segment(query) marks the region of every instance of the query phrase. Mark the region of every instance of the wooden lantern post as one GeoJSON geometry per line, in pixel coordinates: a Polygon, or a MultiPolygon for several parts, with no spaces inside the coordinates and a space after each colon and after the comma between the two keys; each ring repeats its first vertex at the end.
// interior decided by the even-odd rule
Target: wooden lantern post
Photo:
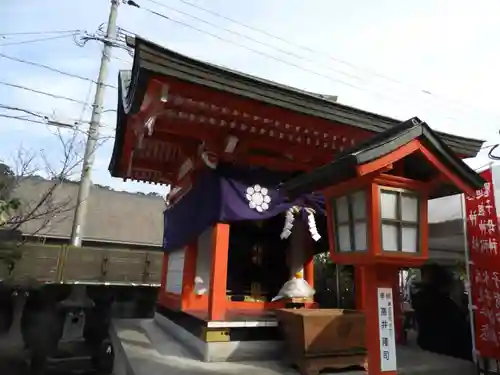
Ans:
{"type": "MultiPolygon", "coordinates": [[[[400,268],[420,266],[428,258],[427,237],[427,191],[422,184],[417,184],[405,178],[381,174],[367,181],[352,181],[324,191],[327,202],[327,210],[329,219],[329,234],[332,261],[338,264],[354,264],[356,268],[356,283],[358,309],[364,311],[367,323],[366,330],[369,369],[380,369],[380,373],[396,373],[396,341],[397,291],[394,287],[394,280],[400,268]]],[[[370,370],[370,374],[377,374],[376,370],[370,370]]]]}
{"type": "Polygon", "coordinates": [[[313,191],[322,191],[326,201],[331,259],[336,263],[355,265],[358,309],[364,310],[366,321],[366,344],[368,356],[368,374],[373,375],[391,375],[397,373],[396,349],[396,311],[397,291],[396,274],[401,267],[420,267],[428,258],[428,234],[427,207],[428,199],[464,192],[470,195],[483,184],[482,178],[472,170],[447,147],[425,123],[413,118],[375,137],[366,143],[346,152],[329,164],[311,172],[297,177],[283,184],[282,189],[291,197],[313,191]]]}

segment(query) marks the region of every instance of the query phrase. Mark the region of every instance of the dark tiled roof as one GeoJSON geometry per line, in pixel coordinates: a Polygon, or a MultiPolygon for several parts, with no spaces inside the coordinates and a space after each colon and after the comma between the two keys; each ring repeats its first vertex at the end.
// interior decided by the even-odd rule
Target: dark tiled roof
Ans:
{"type": "MultiPolygon", "coordinates": [[[[92,187],[89,199],[88,214],[84,236],[84,240],[117,243],[156,246],[162,246],[164,200],[157,196],[146,196],[123,192],[119,192],[97,187],[92,187]]],[[[37,212],[58,212],[54,215],[49,215],[28,221],[21,226],[21,231],[27,235],[34,234],[54,238],[70,238],[78,187],[77,183],[63,183],[56,188],[52,198],[37,212]],[[46,219],[50,219],[49,225],[44,225],[46,219]],[[40,227],[44,228],[38,232],[40,227]]],[[[40,198],[53,186],[54,182],[36,178],[22,180],[14,194],[23,201],[24,211],[40,202],[40,198]]]]}
{"type": "MultiPolygon", "coordinates": [[[[112,175],[118,175],[117,163],[121,155],[122,140],[125,132],[127,116],[138,112],[144,96],[148,80],[154,76],[170,76],[188,82],[205,86],[294,111],[338,123],[349,125],[374,132],[382,132],[395,126],[402,121],[358,109],[338,103],[330,97],[312,93],[287,86],[188,57],[157,45],[141,38],[127,38],[128,43],[134,50],[134,60],[132,71],[121,71],[119,75],[119,86],[118,111],[115,143],[110,168],[112,175]]],[[[475,157],[484,142],[443,133],[437,134],[456,152],[466,157],[475,157]]]]}
{"type": "MultiPolygon", "coordinates": [[[[378,159],[395,151],[413,140],[417,139],[434,153],[444,165],[469,186],[475,189],[481,188],[484,183],[483,178],[462,161],[436,134],[428,125],[417,118],[413,118],[379,134],[370,139],[336,156],[332,162],[310,172],[299,175],[282,184],[281,189],[292,198],[344,182],[357,177],[357,167],[378,159]]],[[[410,173],[412,178],[424,181],[436,174],[435,169],[429,166],[424,159],[410,155],[404,162],[405,172],[410,173]]],[[[430,198],[434,198],[461,193],[452,183],[444,184],[431,194],[430,198]]]]}

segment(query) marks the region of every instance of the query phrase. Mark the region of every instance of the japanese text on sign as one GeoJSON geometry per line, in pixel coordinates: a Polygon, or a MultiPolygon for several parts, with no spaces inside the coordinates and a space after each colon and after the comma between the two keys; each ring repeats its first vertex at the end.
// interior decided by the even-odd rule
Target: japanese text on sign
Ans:
{"type": "Polygon", "coordinates": [[[396,371],[397,367],[396,356],[395,333],[393,305],[393,297],[391,288],[377,288],[378,298],[378,315],[379,327],[380,345],[381,367],[381,372],[390,371],[396,371]]]}
{"type": "Polygon", "coordinates": [[[474,322],[477,350],[481,356],[493,358],[500,358],[500,256],[498,246],[499,237],[498,228],[498,221],[492,179],[492,170],[488,169],[480,174],[485,180],[483,188],[476,191],[475,195],[467,197],[465,201],[465,217],[467,225],[467,237],[469,256],[472,265],[470,269],[472,302],[475,307],[474,322]]]}
{"type": "Polygon", "coordinates": [[[484,343],[497,348],[500,346],[500,272],[492,271],[494,272],[473,267],[473,279],[472,288],[474,304],[477,306],[476,327],[479,343],[484,343]]]}
{"type": "Polygon", "coordinates": [[[467,196],[466,205],[467,210],[466,215],[468,230],[470,237],[470,250],[487,254],[496,255],[498,250],[497,247],[497,241],[498,223],[491,182],[486,181],[482,189],[476,191],[475,196],[467,196]]]}

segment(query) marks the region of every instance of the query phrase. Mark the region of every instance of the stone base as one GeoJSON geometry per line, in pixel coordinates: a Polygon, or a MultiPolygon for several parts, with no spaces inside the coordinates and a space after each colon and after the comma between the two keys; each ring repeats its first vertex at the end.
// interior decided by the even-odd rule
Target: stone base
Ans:
{"type": "MultiPolygon", "coordinates": [[[[199,359],[201,353],[194,355],[197,349],[191,350],[186,346],[180,344],[194,339],[184,336],[177,339],[164,332],[167,322],[160,323],[150,320],[115,320],[112,325],[110,334],[115,352],[115,362],[114,375],[207,375],[211,374],[266,375],[298,375],[297,371],[287,366],[280,360],[273,361],[219,362],[204,362],[199,359]],[[160,328],[161,323],[164,328],[160,328]]],[[[397,347],[398,375],[476,375],[476,368],[474,364],[469,362],[422,351],[413,347],[397,347]]],[[[232,360],[229,349],[219,350],[217,355],[220,361],[225,355],[232,360]]],[[[347,375],[366,375],[365,371],[351,371],[341,373],[347,375]]],[[[215,358],[214,350],[207,350],[215,358]]]]}
{"type": "MultiPolygon", "coordinates": [[[[114,320],[109,331],[114,350],[115,360],[113,375],[209,375],[213,374],[242,375],[299,375],[293,369],[284,367],[279,361],[210,362],[204,362],[199,359],[199,355],[195,355],[192,350],[185,346],[177,339],[165,333],[154,320],[114,320]]],[[[364,375],[362,372],[355,375],[364,375]]]]}
{"type": "Polygon", "coordinates": [[[276,360],[282,358],[283,350],[283,344],[279,341],[241,341],[219,342],[206,342],[195,336],[191,333],[173,322],[161,314],[155,313],[154,322],[167,334],[181,342],[203,361],[208,362],[244,361],[253,360],[276,360]]]}

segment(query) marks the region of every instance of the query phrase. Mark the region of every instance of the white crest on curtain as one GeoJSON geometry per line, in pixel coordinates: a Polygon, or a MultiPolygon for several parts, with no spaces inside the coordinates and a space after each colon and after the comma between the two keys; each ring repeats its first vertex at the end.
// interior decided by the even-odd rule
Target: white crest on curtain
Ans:
{"type": "Polygon", "coordinates": [[[262,187],[258,184],[248,187],[246,190],[246,197],[249,203],[248,204],[250,208],[255,210],[259,212],[263,212],[268,210],[270,206],[271,198],[268,194],[269,194],[268,188],[262,187]]]}
{"type": "Polygon", "coordinates": [[[291,234],[292,229],[294,224],[295,215],[300,213],[303,209],[307,214],[307,218],[309,231],[314,241],[318,241],[322,238],[317,229],[315,218],[315,210],[307,207],[305,208],[297,206],[293,206],[286,211],[285,222],[282,232],[280,236],[281,239],[287,239],[291,234]]]}

